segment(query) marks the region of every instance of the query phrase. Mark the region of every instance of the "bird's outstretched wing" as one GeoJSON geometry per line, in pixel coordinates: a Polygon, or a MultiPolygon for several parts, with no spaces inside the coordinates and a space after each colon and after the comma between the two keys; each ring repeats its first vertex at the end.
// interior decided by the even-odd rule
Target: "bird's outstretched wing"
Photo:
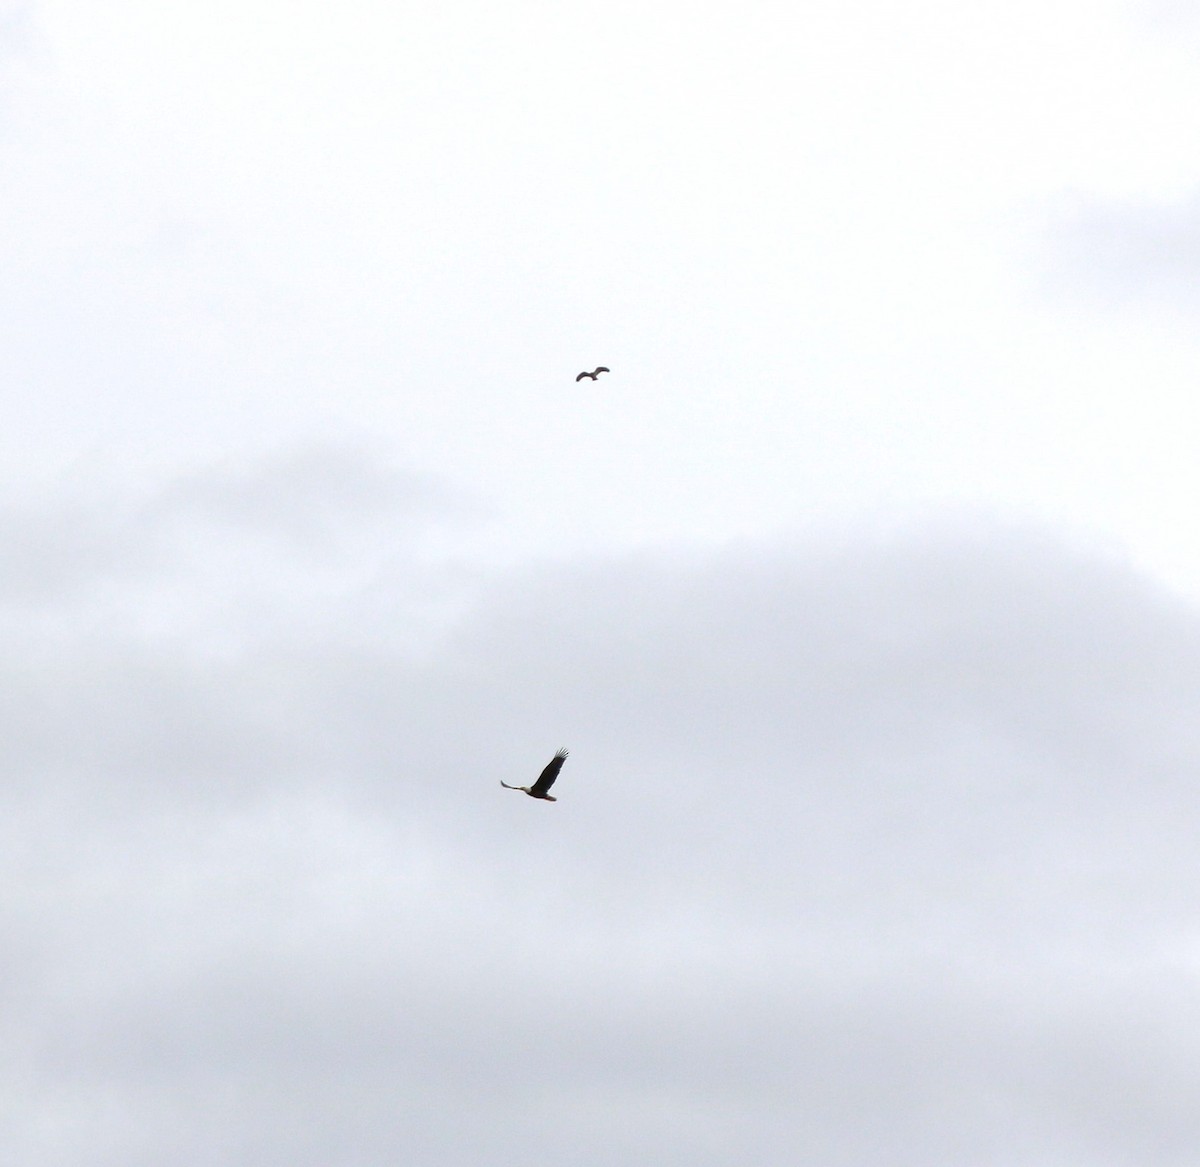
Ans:
{"type": "Polygon", "coordinates": [[[585,378],[589,378],[595,379],[593,374],[589,373],[585,371],[586,372],[580,372],[575,379],[577,383],[585,378]]]}
{"type": "Polygon", "coordinates": [[[544,795],[551,787],[555,781],[568,755],[568,750],[560,749],[544,769],[536,782],[530,789],[529,793],[535,796],[544,795]]]}
{"type": "Polygon", "coordinates": [[[607,367],[599,366],[601,367],[597,367],[592,375],[594,377],[600,373],[605,372],[611,372],[607,367]]]}

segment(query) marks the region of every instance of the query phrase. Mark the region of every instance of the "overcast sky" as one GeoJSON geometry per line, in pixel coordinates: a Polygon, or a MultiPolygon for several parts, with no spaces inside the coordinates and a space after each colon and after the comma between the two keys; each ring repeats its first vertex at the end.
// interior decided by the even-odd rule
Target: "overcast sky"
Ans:
{"type": "Polygon", "coordinates": [[[0,475],[0,1144],[27,1167],[525,1167],[746,1167],[1193,1167],[1200,1144],[1200,541],[1200,339],[1200,7],[1185,0],[580,4],[0,0],[0,346],[6,439],[0,475]],[[558,746],[571,749],[551,805],[499,789],[532,781],[558,746]]]}

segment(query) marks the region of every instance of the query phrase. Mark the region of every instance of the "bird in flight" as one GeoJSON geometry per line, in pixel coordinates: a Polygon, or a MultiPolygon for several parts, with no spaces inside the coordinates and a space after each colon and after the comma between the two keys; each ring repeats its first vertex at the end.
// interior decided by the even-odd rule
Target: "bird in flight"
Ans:
{"type": "Polygon", "coordinates": [[[608,368],[603,366],[598,366],[594,371],[590,372],[584,371],[579,373],[576,378],[577,383],[585,378],[589,378],[594,381],[597,380],[599,373],[611,372],[608,368]]]}
{"type": "Polygon", "coordinates": [[[501,781],[501,785],[507,789],[521,791],[532,797],[555,802],[556,798],[548,793],[556,779],[568,755],[568,750],[560,749],[546,766],[537,780],[532,786],[513,786],[501,781]]]}

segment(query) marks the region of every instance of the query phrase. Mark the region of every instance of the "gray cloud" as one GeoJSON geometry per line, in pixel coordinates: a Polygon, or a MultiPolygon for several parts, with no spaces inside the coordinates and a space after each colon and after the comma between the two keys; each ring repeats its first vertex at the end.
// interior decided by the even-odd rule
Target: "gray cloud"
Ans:
{"type": "MultiPolygon", "coordinates": [[[[117,488],[92,481],[38,500],[0,505],[0,541],[5,551],[0,578],[0,622],[14,639],[36,647],[55,691],[97,683],[86,662],[54,680],[55,657],[43,649],[48,640],[71,644],[82,638],[120,645],[124,666],[149,678],[158,657],[237,654],[245,641],[313,635],[315,624],[326,620],[363,643],[406,639],[410,648],[429,639],[460,605],[475,583],[475,573],[447,552],[447,544],[477,528],[482,509],[427,477],[400,471],[367,450],[314,445],[291,455],[244,467],[210,467],[178,475],[159,485],[117,488]]],[[[165,679],[167,691],[179,682],[165,679]]]]}
{"type": "Polygon", "coordinates": [[[209,554],[236,542],[268,544],[268,555],[280,549],[312,566],[344,554],[365,529],[377,541],[384,530],[390,545],[405,543],[431,523],[467,519],[470,507],[428,477],[399,471],[367,452],[347,447],[315,446],[251,467],[209,468],[180,475],[158,489],[120,492],[97,483],[81,498],[79,487],[33,504],[10,504],[0,509],[0,538],[7,549],[5,569],[0,576],[0,602],[57,603],[104,580],[160,572],[192,546],[208,543],[209,554]]]}
{"type": "Polygon", "coordinates": [[[1200,295],[1200,196],[1178,202],[1152,204],[1082,202],[1060,217],[1051,230],[1053,279],[1090,290],[1093,294],[1116,303],[1146,301],[1193,306],[1200,295]]]}
{"type": "MultiPolygon", "coordinates": [[[[310,594],[281,627],[244,626],[219,655],[178,635],[156,643],[132,615],[96,634],[77,593],[103,586],[98,572],[56,594],[69,635],[7,634],[0,833],[3,1058],[11,1152],[27,1164],[463,1162],[924,1164],[933,1161],[1105,1165],[1189,1163],[1197,1140],[1193,929],[1200,640],[1195,614],[1110,560],[1029,531],[952,523],[893,536],[627,556],[495,574],[454,628],[414,652],[400,633],[369,644],[331,614],[394,584],[398,619],[421,619],[404,598],[404,571],[347,570],[337,595],[310,594]],[[554,807],[503,792],[496,781],[530,778],[559,743],[573,750],[554,807]]],[[[279,567],[264,578],[290,588],[292,554],[364,556],[341,528],[375,523],[376,472],[331,460],[261,476],[215,475],[168,489],[145,509],[190,531],[251,531],[279,567]],[[294,510],[310,483],[330,508],[310,526],[294,510]]],[[[196,584],[163,559],[138,568],[190,597],[196,584]]],[[[413,492],[401,475],[394,505],[411,512],[413,492]]]]}
{"type": "Polygon", "coordinates": [[[4,63],[9,58],[22,58],[30,52],[35,37],[34,30],[36,4],[31,0],[3,0],[0,4],[0,63],[4,63]]]}

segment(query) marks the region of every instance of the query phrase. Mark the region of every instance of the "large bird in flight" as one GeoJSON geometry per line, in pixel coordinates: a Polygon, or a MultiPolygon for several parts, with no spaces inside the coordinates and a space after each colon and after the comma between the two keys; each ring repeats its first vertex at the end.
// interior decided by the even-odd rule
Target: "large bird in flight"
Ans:
{"type": "Polygon", "coordinates": [[[609,372],[609,368],[602,366],[598,366],[594,371],[590,372],[584,371],[579,373],[576,378],[577,383],[585,378],[589,378],[594,381],[597,380],[599,374],[609,372]]]}
{"type": "Polygon", "coordinates": [[[546,766],[535,783],[531,786],[526,787],[509,785],[501,780],[501,785],[507,789],[521,791],[532,797],[555,802],[556,798],[548,793],[556,779],[568,755],[568,750],[560,749],[546,766]]]}

